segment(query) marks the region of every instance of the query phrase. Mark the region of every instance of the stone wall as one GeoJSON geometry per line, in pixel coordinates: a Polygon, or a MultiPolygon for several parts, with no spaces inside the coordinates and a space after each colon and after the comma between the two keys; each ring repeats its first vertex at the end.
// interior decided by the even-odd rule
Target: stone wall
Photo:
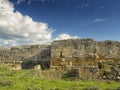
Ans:
{"type": "Polygon", "coordinates": [[[70,39],[68,40],[61,40],[52,42],[51,47],[51,69],[66,71],[70,70],[71,69],[78,69],[79,72],[80,70],[81,75],[85,76],[85,73],[89,75],[90,76],[86,76],[90,78],[93,77],[97,78],[101,76],[99,75],[103,75],[100,77],[102,77],[106,76],[107,80],[109,75],[109,79],[114,79],[110,77],[114,77],[116,78],[120,76],[118,73],[116,76],[113,76],[112,72],[113,72],[111,68],[117,68],[118,71],[115,72],[120,73],[120,63],[119,65],[120,59],[120,42],[114,41],[108,41],[110,40],[104,41],[95,41],[91,39],[70,39]],[[108,72],[110,73],[108,76],[108,72]],[[107,74],[104,74],[105,72],[107,74]]]}
{"type": "Polygon", "coordinates": [[[95,41],[91,39],[71,39],[67,40],[62,40],[54,41],[50,44],[52,45],[27,45],[19,46],[8,48],[0,47],[0,62],[7,63],[11,62],[15,62],[22,63],[24,61],[31,61],[29,60],[36,61],[44,61],[45,64],[45,61],[48,61],[61,58],[70,59],[76,59],[76,58],[80,60],[87,59],[92,59],[92,60],[97,58],[97,60],[101,61],[103,59],[120,59],[120,42],[114,41],[95,41]]]}
{"type": "Polygon", "coordinates": [[[105,57],[106,58],[120,58],[120,42],[114,41],[104,41],[100,42],[97,42],[97,53],[105,57]]]}
{"type": "Polygon", "coordinates": [[[91,39],[71,39],[69,40],[64,40],[56,41],[52,42],[51,49],[51,58],[60,57],[91,57],[95,55],[96,55],[99,56],[97,55],[102,56],[98,58],[100,58],[104,57],[105,58],[120,58],[120,42],[114,41],[95,41],[91,39]]]}
{"type": "Polygon", "coordinates": [[[89,54],[91,54],[95,52],[96,46],[96,42],[94,40],[90,39],[69,39],[71,40],[66,40],[54,41],[51,46],[51,58],[60,57],[60,56],[65,57],[71,57],[75,56],[80,57],[84,57],[84,55],[89,54]]]}
{"type": "Polygon", "coordinates": [[[17,63],[22,64],[23,69],[24,68],[26,67],[28,68],[30,67],[31,69],[34,65],[42,63],[42,61],[50,61],[51,45],[26,45],[22,46],[18,46],[9,48],[0,48],[0,62],[4,64],[5,63],[17,63]],[[30,65],[26,63],[30,63],[29,62],[31,63],[32,61],[32,65],[30,66],[23,66],[24,65],[30,65]]]}
{"type": "Polygon", "coordinates": [[[62,72],[62,74],[66,73],[68,71],[75,70],[79,71],[80,75],[83,76],[87,75],[87,77],[94,77],[98,78],[101,74],[102,75],[101,77],[107,78],[114,77],[115,80],[118,77],[120,77],[120,42],[114,41],[108,41],[110,40],[104,41],[95,41],[92,39],[70,39],[68,40],[62,40],[54,41],[50,44],[52,45],[28,45],[13,47],[8,48],[0,47],[0,63],[1,65],[7,63],[14,63],[12,64],[16,66],[13,66],[12,69],[21,69],[19,68],[26,69],[34,69],[32,68],[39,69],[48,69],[56,72],[62,72]],[[113,76],[112,72],[115,72],[118,73],[113,76]],[[21,65],[21,67],[18,67],[15,65],[21,65]]]}

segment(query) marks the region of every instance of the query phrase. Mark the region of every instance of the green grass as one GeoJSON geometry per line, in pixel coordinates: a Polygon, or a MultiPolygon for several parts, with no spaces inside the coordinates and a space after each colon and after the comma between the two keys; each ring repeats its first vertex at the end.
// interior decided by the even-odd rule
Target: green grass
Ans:
{"type": "Polygon", "coordinates": [[[119,87],[120,87],[120,86],[119,82],[107,81],[88,81],[84,82],[80,81],[71,81],[55,80],[49,80],[43,79],[41,78],[38,70],[25,70],[15,71],[7,70],[3,68],[1,68],[0,71],[0,90],[93,90],[91,89],[87,89],[93,87],[97,87],[101,89],[99,90],[114,90],[119,87]]]}

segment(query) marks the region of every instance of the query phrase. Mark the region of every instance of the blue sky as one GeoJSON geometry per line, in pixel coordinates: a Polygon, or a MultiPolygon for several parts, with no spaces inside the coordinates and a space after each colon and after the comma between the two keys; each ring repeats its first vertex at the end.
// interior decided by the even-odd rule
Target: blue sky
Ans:
{"type": "Polygon", "coordinates": [[[71,35],[76,35],[82,38],[86,38],[88,37],[93,38],[97,40],[104,40],[108,39],[113,40],[120,40],[120,35],[119,37],[120,29],[120,0],[38,0],[34,1],[34,0],[28,5],[28,0],[25,1],[27,2],[21,2],[19,5],[15,4],[17,2],[13,2],[16,0],[11,0],[15,5],[15,9],[21,12],[22,14],[31,16],[35,21],[40,21],[44,22],[48,24],[50,28],[52,28],[56,30],[53,35],[55,35],[52,37],[56,37],[59,34],[63,33],[67,33],[71,35]]]}
{"type": "Polygon", "coordinates": [[[120,35],[119,37],[120,29],[120,0],[7,0],[13,4],[14,12],[18,11],[19,12],[24,16],[29,16],[35,22],[40,22],[45,23],[49,26],[47,27],[52,30],[52,39],[58,38],[61,35],[65,36],[65,34],[69,35],[69,37],[73,37],[88,38],[92,38],[96,40],[116,40],[120,41],[120,35]]]}

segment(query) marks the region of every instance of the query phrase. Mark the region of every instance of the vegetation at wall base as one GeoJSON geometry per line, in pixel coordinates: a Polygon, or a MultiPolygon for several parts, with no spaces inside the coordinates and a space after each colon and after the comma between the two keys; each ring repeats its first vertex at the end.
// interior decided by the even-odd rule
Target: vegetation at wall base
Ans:
{"type": "Polygon", "coordinates": [[[0,90],[118,90],[120,89],[120,85],[119,82],[111,81],[98,81],[94,80],[90,81],[70,81],[62,80],[58,79],[54,80],[42,78],[40,74],[40,70],[32,70],[34,69],[26,70],[7,70],[6,68],[2,67],[0,69],[0,90]]]}

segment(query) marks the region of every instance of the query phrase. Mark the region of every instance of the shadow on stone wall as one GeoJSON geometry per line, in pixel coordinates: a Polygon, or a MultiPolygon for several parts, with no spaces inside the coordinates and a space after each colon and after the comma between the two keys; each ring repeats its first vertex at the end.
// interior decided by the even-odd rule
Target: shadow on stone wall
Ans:
{"type": "Polygon", "coordinates": [[[44,50],[43,50],[36,55],[32,57],[28,58],[23,61],[21,65],[22,67],[22,69],[33,69],[33,67],[37,65],[41,65],[41,69],[45,70],[43,69],[49,69],[50,67],[50,58],[51,58],[50,54],[51,56],[50,51],[51,53],[50,49],[46,49],[44,50]]]}

